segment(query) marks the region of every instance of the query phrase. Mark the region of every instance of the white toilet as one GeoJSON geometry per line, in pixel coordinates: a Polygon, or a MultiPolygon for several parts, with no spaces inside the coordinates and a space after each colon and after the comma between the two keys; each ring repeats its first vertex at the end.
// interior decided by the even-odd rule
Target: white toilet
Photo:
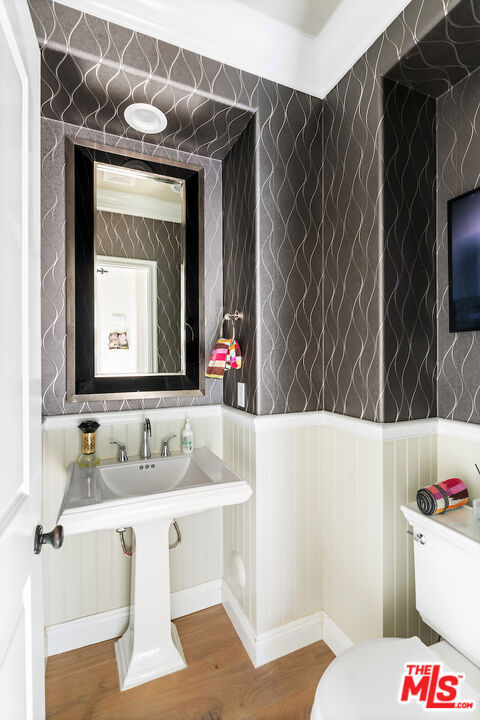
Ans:
{"type": "Polygon", "coordinates": [[[310,720],[393,720],[442,717],[446,720],[454,718],[480,718],[480,528],[471,525],[472,511],[468,506],[436,517],[423,516],[418,510],[415,503],[400,508],[413,529],[415,572],[416,606],[423,620],[443,638],[429,648],[416,637],[406,639],[388,638],[370,640],[356,644],[337,657],[326,670],[318,686],[310,720]],[[425,709],[425,703],[419,702],[417,697],[411,698],[408,703],[400,703],[400,696],[406,664],[433,664],[442,662],[442,674],[465,674],[465,680],[461,682],[456,702],[474,700],[474,709],[425,709]]]}

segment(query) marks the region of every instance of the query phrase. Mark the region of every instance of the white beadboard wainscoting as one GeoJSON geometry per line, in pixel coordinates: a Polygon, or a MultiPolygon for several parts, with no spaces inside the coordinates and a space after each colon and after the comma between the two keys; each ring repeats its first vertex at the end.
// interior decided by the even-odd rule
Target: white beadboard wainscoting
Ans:
{"type": "Polygon", "coordinates": [[[257,630],[260,634],[270,632],[280,627],[313,615],[323,609],[321,589],[322,577],[322,540],[321,536],[322,512],[321,429],[316,425],[299,427],[294,425],[270,429],[261,425],[256,429],[257,467],[256,498],[257,504],[257,630]]]}
{"type": "Polygon", "coordinates": [[[417,488],[436,480],[436,420],[381,425],[325,412],[254,417],[224,407],[223,414],[224,459],[239,471],[253,462],[255,477],[255,515],[245,507],[224,510],[224,551],[227,582],[246,618],[261,635],[309,617],[320,611],[353,642],[385,635],[421,634],[426,640],[430,638],[415,609],[414,587],[411,574],[413,570],[413,550],[399,505],[415,500],[417,488]],[[237,552],[245,561],[246,578],[245,587],[240,586],[228,560],[237,552]]]}
{"type": "Polygon", "coordinates": [[[475,466],[476,463],[480,468],[480,425],[440,419],[438,430],[438,481],[451,477],[461,477],[469,489],[470,505],[472,500],[480,497],[480,476],[475,466]]]}
{"type": "MultiPolygon", "coordinates": [[[[253,496],[247,503],[181,519],[183,545],[171,554],[172,613],[176,617],[222,601],[255,667],[323,637],[336,654],[352,643],[372,637],[418,635],[429,644],[435,637],[421,621],[415,608],[412,542],[399,506],[415,499],[417,488],[455,475],[464,478],[473,497],[480,496],[480,478],[473,464],[480,461],[480,426],[435,419],[383,425],[324,412],[255,417],[227,407],[209,406],[138,412],[99,413],[98,449],[102,458],[113,457],[109,440],[127,441],[131,458],[139,450],[144,415],[152,420],[152,450],[159,451],[162,437],[175,431],[178,436],[172,447],[177,449],[185,417],[190,414],[196,446],[206,445],[252,484],[253,496]]],[[[60,553],[45,552],[45,600],[47,633],[50,654],[93,642],[119,635],[128,616],[130,561],[122,555],[116,533],[105,532],[67,538],[60,553]]],[[[80,436],[77,426],[84,416],[46,418],[44,430],[44,526],[53,527],[64,490],[66,466],[78,456],[80,436]]]]}
{"type": "Polygon", "coordinates": [[[245,616],[252,627],[257,628],[256,588],[257,511],[256,482],[256,440],[254,428],[238,422],[224,414],[222,418],[223,460],[241,476],[248,480],[252,488],[252,496],[247,503],[223,508],[223,573],[227,584],[245,616]]]}
{"type": "Polygon", "coordinates": [[[383,547],[384,551],[383,574],[384,613],[383,620],[383,636],[409,637],[417,634],[427,645],[435,641],[436,635],[424,624],[416,610],[415,601],[413,544],[411,536],[407,534],[408,524],[400,509],[401,505],[415,501],[418,488],[437,482],[437,434],[434,433],[387,441],[383,447],[383,547]]]}
{"type": "Polygon", "coordinates": [[[318,521],[322,528],[322,545],[324,561],[324,569],[322,577],[322,606],[330,617],[353,642],[372,637],[381,637],[383,614],[382,579],[383,560],[382,549],[382,441],[372,437],[357,434],[353,429],[326,426],[321,429],[322,466],[322,508],[318,509],[319,514],[318,521]]]}
{"type": "MultiPolygon", "coordinates": [[[[66,537],[61,552],[44,552],[45,623],[47,627],[127,606],[130,601],[130,559],[123,555],[117,533],[108,530],[66,537]]],[[[180,438],[186,415],[190,416],[196,446],[208,446],[216,455],[222,456],[221,415],[219,406],[200,407],[138,412],[100,413],[94,417],[102,424],[97,432],[97,448],[101,459],[116,458],[115,446],[109,444],[111,440],[126,442],[130,459],[139,454],[144,416],[150,417],[152,427],[151,452],[160,452],[162,439],[175,432],[177,437],[171,441],[171,450],[180,449],[180,438]]],[[[172,593],[222,578],[223,572],[223,522],[221,508],[182,518],[179,522],[182,534],[182,545],[170,553],[172,593]]],[[[66,467],[78,458],[80,451],[80,432],[77,425],[88,416],[73,416],[45,418],[43,437],[43,463],[44,495],[43,524],[48,530],[55,526],[65,487],[66,467]]]]}
{"type": "Polygon", "coordinates": [[[272,427],[273,419],[248,416],[244,413],[223,408],[223,459],[250,482],[254,494],[248,503],[224,509],[224,566],[226,582],[252,626],[261,634],[308,616],[321,610],[321,568],[322,564],[321,519],[316,513],[321,510],[320,431],[318,425],[308,426],[308,421],[317,422],[317,413],[306,414],[302,419],[306,424],[295,426],[301,420],[296,416],[287,416],[275,417],[279,425],[272,427]],[[239,572],[236,560],[240,556],[245,572],[239,572]]]}

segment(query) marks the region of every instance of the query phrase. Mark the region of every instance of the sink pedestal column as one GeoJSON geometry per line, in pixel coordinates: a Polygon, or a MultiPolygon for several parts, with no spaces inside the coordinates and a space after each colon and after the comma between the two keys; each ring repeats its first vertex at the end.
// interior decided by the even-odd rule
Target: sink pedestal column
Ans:
{"type": "Polygon", "coordinates": [[[132,561],[131,600],[130,620],[126,632],[115,644],[115,649],[121,690],[125,690],[184,668],[186,664],[177,631],[171,620],[170,597],[169,550],[169,530],[172,518],[161,518],[135,525],[134,530],[135,537],[132,561]]]}

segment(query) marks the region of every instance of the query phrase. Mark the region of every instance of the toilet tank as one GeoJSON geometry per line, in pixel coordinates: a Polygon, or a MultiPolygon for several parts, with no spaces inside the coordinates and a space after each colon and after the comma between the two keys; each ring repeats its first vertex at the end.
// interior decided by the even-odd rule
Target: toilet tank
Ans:
{"type": "Polygon", "coordinates": [[[412,540],[414,552],[416,607],[423,621],[480,668],[480,528],[472,526],[472,509],[466,506],[435,517],[422,515],[414,502],[401,508],[418,541],[412,540]]]}

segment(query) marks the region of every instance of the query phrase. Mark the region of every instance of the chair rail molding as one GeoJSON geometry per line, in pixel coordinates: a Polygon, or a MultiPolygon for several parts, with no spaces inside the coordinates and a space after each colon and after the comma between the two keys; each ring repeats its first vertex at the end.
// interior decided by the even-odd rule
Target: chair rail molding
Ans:
{"type": "Polygon", "coordinates": [[[383,442],[396,439],[434,435],[454,437],[480,443],[480,425],[438,417],[389,423],[379,423],[325,411],[268,415],[255,415],[224,405],[201,405],[199,406],[177,406],[166,408],[84,414],[72,414],[49,416],[43,418],[43,430],[54,430],[77,428],[80,422],[90,419],[98,419],[103,425],[128,424],[142,423],[146,415],[154,422],[184,419],[188,416],[195,419],[226,417],[233,422],[258,432],[287,428],[314,427],[332,427],[383,442]]]}
{"type": "Polygon", "coordinates": [[[104,412],[85,414],[71,414],[43,416],[43,430],[51,430],[75,428],[82,422],[95,419],[100,420],[103,425],[143,423],[146,416],[155,422],[184,419],[188,417],[201,419],[206,418],[221,418],[221,405],[197,405],[195,406],[178,406],[163,408],[109,412],[104,412]]]}
{"type": "Polygon", "coordinates": [[[268,415],[254,415],[222,405],[221,410],[223,417],[258,432],[280,429],[307,427],[331,427],[358,435],[375,439],[381,442],[396,439],[436,434],[438,427],[438,418],[432,418],[404,421],[393,423],[380,423],[325,411],[268,415]]]}

